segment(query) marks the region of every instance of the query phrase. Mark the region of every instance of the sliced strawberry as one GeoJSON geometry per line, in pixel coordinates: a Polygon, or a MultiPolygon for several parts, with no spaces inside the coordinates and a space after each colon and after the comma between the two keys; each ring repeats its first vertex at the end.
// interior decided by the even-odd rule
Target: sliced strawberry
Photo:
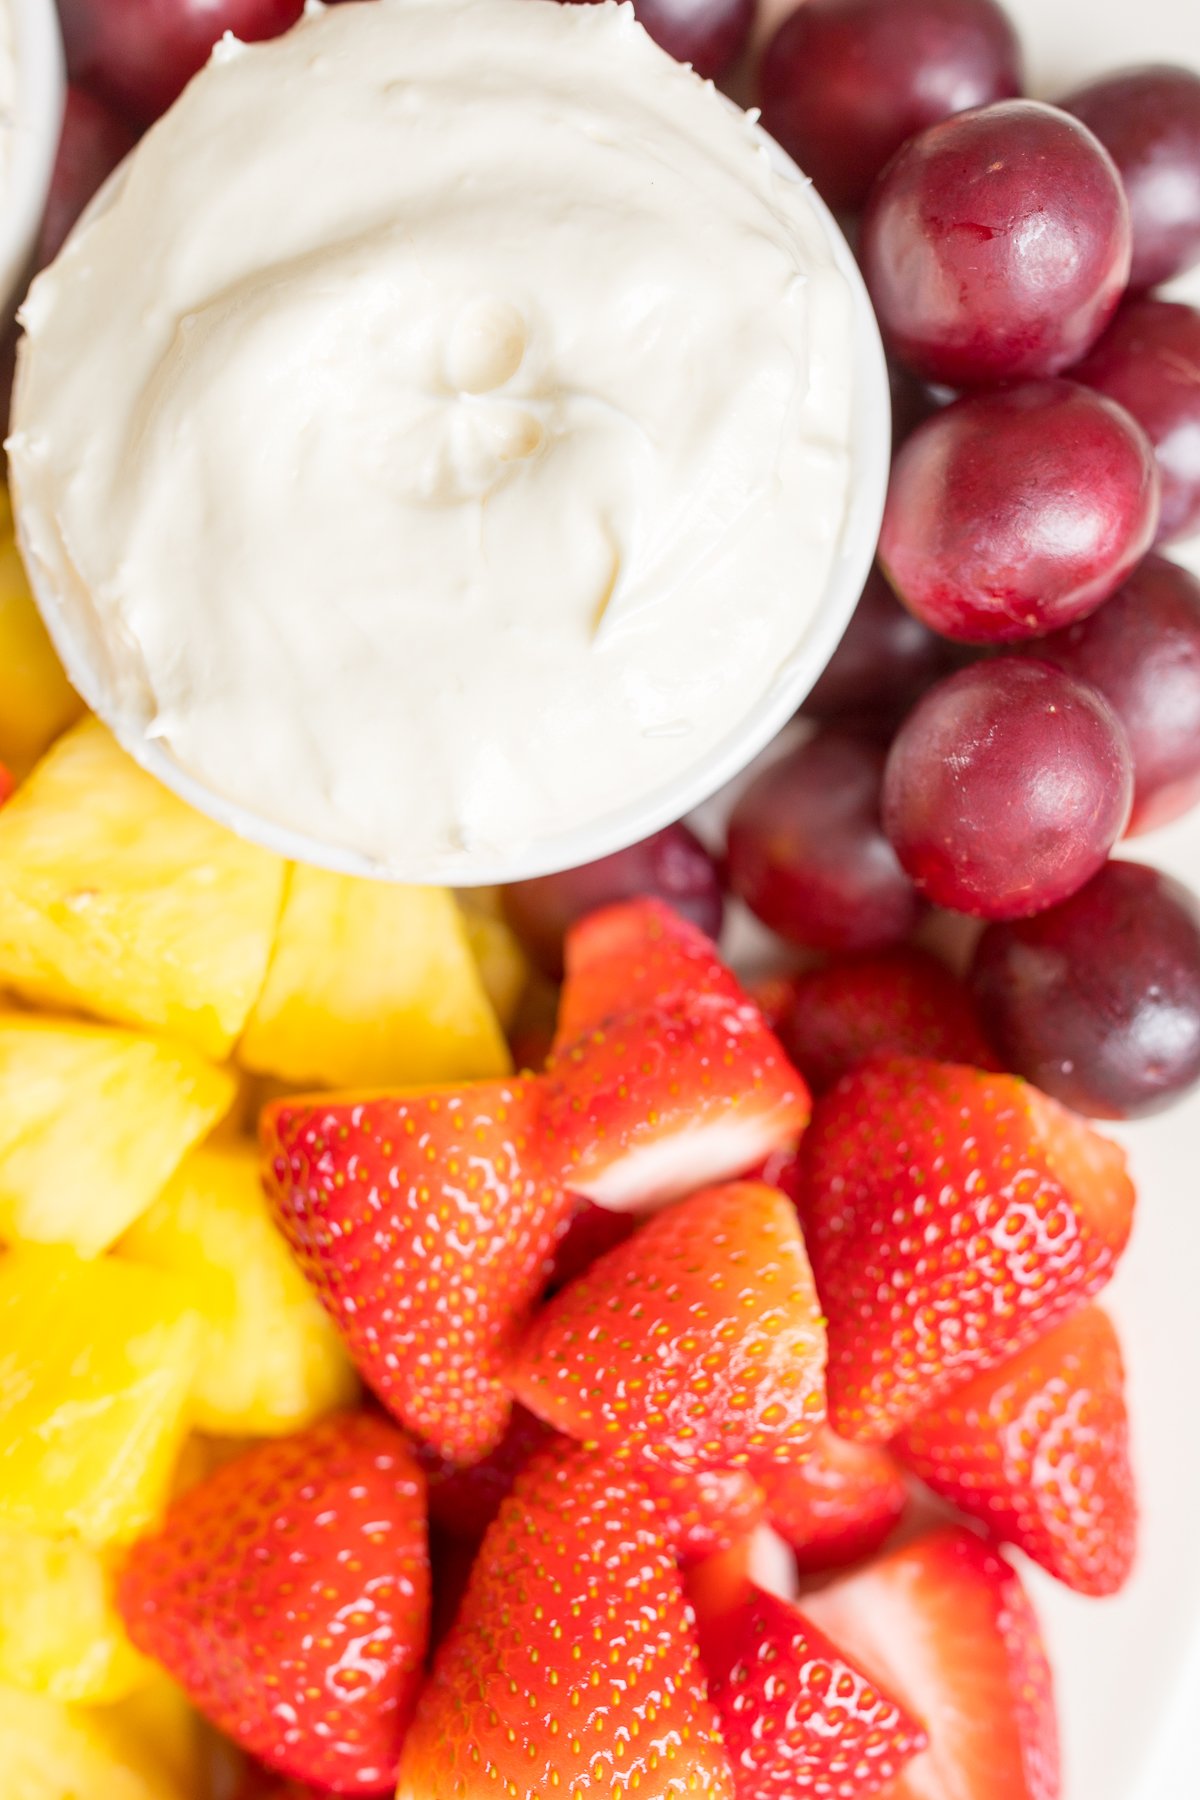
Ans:
{"type": "Polygon", "coordinates": [[[1034,1612],[1013,1569],[969,1531],[952,1527],[930,1534],[804,1600],[805,1613],[861,1669],[898,1697],[908,1712],[924,1723],[930,1746],[912,1762],[889,1795],[889,1800],[1056,1800],[1060,1792],[1059,1753],[1051,1677],[1034,1612]]]}
{"type": "Polygon", "coordinates": [[[840,1800],[876,1794],[891,1784],[907,1762],[927,1745],[926,1735],[917,1720],[863,1673],[796,1608],[755,1588],[747,1602],[701,1639],[712,1697],[732,1767],[737,1800],[791,1800],[797,1795],[838,1796],[840,1800]]]}
{"type": "Polygon", "coordinates": [[[908,1503],[908,1489],[901,1467],[887,1450],[877,1445],[854,1443],[841,1438],[827,1425],[814,1437],[809,1458],[798,1466],[765,1470],[760,1475],[769,1522],[792,1549],[799,1572],[805,1574],[847,1566],[877,1551],[899,1522],[908,1503]]]}
{"type": "Polygon", "coordinates": [[[808,1091],[752,1003],[701,995],[693,1000],[630,1012],[578,1040],[551,1062],[542,1116],[549,1149],[572,1190],[614,1210],[648,1210],[708,1184],[742,1173],[803,1130],[811,1113],[808,1091]]]}
{"type": "Polygon", "coordinates": [[[726,1617],[748,1602],[752,1592],[751,1572],[754,1562],[756,1540],[754,1534],[740,1536],[725,1548],[684,1570],[685,1593],[695,1615],[700,1639],[703,1644],[710,1629],[719,1629],[726,1617]]]}
{"type": "Polygon", "coordinates": [[[922,949],[903,947],[876,954],[851,958],[792,978],[786,1000],[776,999],[774,1027],[789,1057],[815,1092],[824,1092],[849,1070],[872,1056],[918,1056],[995,1070],[999,1065],[981,1030],[965,987],[943,964],[922,949]]]}
{"type": "Polygon", "coordinates": [[[700,1470],[690,1473],[665,1470],[650,1464],[639,1472],[661,1513],[665,1535],[683,1568],[690,1569],[749,1537],[766,1520],[763,1487],[744,1470],[700,1470]]]}
{"type": "Polygon", "coordinates": [[[423,1478],[403,1438],[390,1423],[366,1413],[336,1415],[293,1437],[257,1445],[175,1501],[160,1532],[134,1545],[119,1582],[119,1605],[133,1643],[165,1667],[201,1711],[246,1751],[282,1774],[342,1793],[381,1793],[394,1785],[400,1749],[419,1689],[428,1636],[430,1593],[423,1478]]]}
{"type": "Polygon", "coordinates": [[[523,1407],[515,1406],[502,1441],[482,1459],[470,1464],[458,1464],[441,1457],[428,1445],[418,1446],[416,1454],[427,1477],[429,1520],[443,1535],[478,1545],[528,1460],[556,1436],[551,1428],[523,1407]]]}
{"type": "Polygon", "coordinates": [[[584,1441],[604,1441],[670,1469],[749,1468],[800,1457],[823,1419],[824,1333],[820,1311],[794,1208],[780,1192],[758,1183],[736,1183],[702,1192],[657,1216],[547,1303],[528,1329],[511,1369],[513,1390],[526,1406],[560,1430],[584,1441]]]}
{"type": "Polygon", "coordinates": [[[573,1202],[546,1175],[537,1154],[537,1082],[478,1082],[404,1098],[287,1100],[267,1107],[262,1124],[266,1186],[284,1234],[337,1325],[366,1381],[405,1426],[451,1460],[470,1462],[487,1453],[503,1436],[510,1405],[503,1365],[549,1273],[549,1256],[573,1202]]]}
{"type": "Polygon", "coordinates": [[[650,1496],[629,1469],[578,1447],[552,1446],[530,1463],[485,1539],[456,1624],[438,1654],[403,1753],[396,1800],[542,1800],[542,1796],[632,1793],[634,1774],[639,1800],[668,1800],[672,1796],[733,1800],[730,1773],[709,1701],[682,1582],[650,1496]]]}
{"type": "Polygon", "coordinates": [[[715,997],[738,1005],[746,999],[741,985],[720,959],[713,940],[659,899],[643,898],[596,910],[571,927],[565,946],[566,973],[561,997],[556,1043],[560,1049],[614,1018],[646,1007],[659,1007],[702,996],[715,997]]]}
{"type": "Polygon", "coordinates": [[[847,1076],[818,1103],[813,1124],[801,1145],[801,1216],[830,1330],[829,1397],[832,1424],[844,1436],[883,1441],[984,1369],[993,1368],[1077,1309],[1107,1282],[1128,1239],[1135,1199],[1122,1150],[1018,1079],[915,1059],[867,1063],[847,1076]]]}
{"type": "Polygon", "coordinates": [[[903,1459],[933,1490],[985,1524],[995,1537],[1014,1544],[1069,1586],[1092,1596],[1116,1593],[1129,1577],[1135,1553],[1137,1513],[1120,1346],[1113,1326],[1101,1310],[1088,1307],[1003,1365],[976,1378],[908,1427],[894,1446],[903,1459]]]}

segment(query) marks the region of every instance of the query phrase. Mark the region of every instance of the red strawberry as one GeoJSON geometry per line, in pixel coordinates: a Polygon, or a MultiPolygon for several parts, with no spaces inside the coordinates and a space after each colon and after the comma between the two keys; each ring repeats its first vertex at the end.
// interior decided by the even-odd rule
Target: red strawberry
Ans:
{"type": "Polygon", "coordinates": [[[728,1546],[684,1570],[685,1593],[696,1617],[701,1641],[705,1639],[707,1631],[749,1600],[752,1592],[750,1573],[754,1559],[755,1538],[753,1534],[738,1537],[728,1546]]]}
{"type": "Polygon", "coordinates": [[[743,1470],[700,1470],[690,1473],[666,1470],[651,1464],[639,1468],[640,1476],[658,1507],[663,1521],[664,1534],[684,1569],[691,1569],[752,1534],[756,1527],[766,1520],[762,1485],[743,1470]]]}
{"type": "Polygon", "coordinates": [[[749,1601],[701,1639],[712,1697],[733,1771],[736,1800],[793,1800],[797,1795],[838,1796],[840,1800],[875,1794],[888,1787],[912,1756],[926,1747],[925,1732],[906,1710],[864,1675],[792,1605],[754,1589],[749,1601]]]}
{"type": "Polygon", "coordinates": [[[1096,1308],[1087,1308],[999,1368],[984,1373],[909,1426],[896,1443],[900,1456],[933,1490],[984,1523],[997,1538],[1015,1544],[1070,1587],[1091,1595],[1111,1595],[1123,1586],[1132,1568],[1136,1537],[1136,1507],[1120,1346],[1110,1320],[1096,1308]]]}
{"type": "Polygon", "coordinates": [[[628,1213],[615,1213],[580,1197],[565,1223],[565,1227],[553,1252],[552,1268],[548,1284],[550,1291],[555,1291],[585,1272],[602,1255],[632,1235],[637,1223],[636,1217],[628,1213]]]}
{"type": "Polygon", "coordinates": [[[908,1502],[908,1488],[902,1471],[890,1452],[880,1446],[848,1442],[826,1425],[813,1441],[809,1458],[799,1466],[765,1470],[759,1477],[765,1496],[767,1516],[775,1530],[792,1547],[799,1572],[806,1574],[849,1565],[875,1552],[899,1522],[908,1502]]]}
{"type": "Polygon", "coordinates": [[[571,927],[565,946],[566,974],[561,998],[556,1043],[560,1049],[613,1018],[647,1007],[659,1007],[701,996],[715,997],[737,1005],[746,999],[740,984],[719,958],[713,940],[659,899],[643,898],[596,910],[571,927]]]}
{"type": "Polygon", "coordinates": [[[1033,1611],[1014,1570],[968,1530],[952,1528],[936,1531],[804,1600],[805,1614],[866,1673],[897,1695],[905,1708],[925,1725],[930,1744],[889,1792],[889,1800],[1056,1800],[1060,1792],[1058,1741],[1050,1671],[1033,1611]]]}
{"type": "Polygon", "coordinates": [[[473,1464],[458,1464],[441,1457],[427,1445],[418,1446],[416,1454],[427,1477],[429,1521],[441,1532],[462,1542],[479,1543],[528,1460],[556,1436],[552,1429],[521,1406],[515,1406],[503,1439],[488,1455],[473,1464]]]}
{"type": "Polygon", "coordinates": [[[543,1118],[548,1152],[556,1156],[563,1180],[576,1192],[615,1210],[645,1210],[749,1169],[802,1131],[811,1112],[808,1091],[752,1003],[701,995],[693,1000],[629,1012],[580,1039],[550,1062],[543,1118]]]}
{"type": "Polygon", "coordinates": [[[175,1501],[160,1532],[134,1545],[119,1582],[119,1604],[131,1639],[183,1686],[196,1706],[249,1753],[282,1774],[342,1793],[389,1792],[420,1683],[428,1635],[430,1595],[423,1478],[404,1440],[388,1422],[368,1414],[342,1414],[291,1438],[259,1444],[175,1501]]]}
{"type": "Polygon", "coordinates": [[[236,1800],[322,1800],[320,1793],[309,1785],[281,1779],[260,1766],[252,1766],[247,1772],[242,1784],[237,1791],[236,1800]]]}
{"type": "Polygon", "coordinates": [[[830,1331],[829,1392],[831,1421],[842,1436],[884,1440],[981,1371],[995,1366],[1077,1309],[1107,1282],[1128,1239],[1135,1197],[1121,1150],[1025,1083],[956,1065],[900,1059],[864,1064],[818,1102],[813,1124],[801,1146],[801,1217],[830,1331]]]}
{"type": "Polygon", "coordinates": [[[702,1192],[648,1221],[628,1243],[617,1247],[546,1304],[529,1328],[511,1369],[512,1386],[524,1404],[567,1434],[586,1441],[606,1441],[665,1467],[730,1469],[798,1459],[823,1419],[824,1330],[794,1208],[779,1192],[759,1183],[736,1183],[702,1192]]]}
{"type": "Polygon", "coordinates": [[[773,1025],[787,1053],[815,1092],[824,1092],[845,1073],[869,1057],[912,1055],[994,1069],[999,1065],[983,1035],[965,988],[941,962],[921,949],[905,947],[853,958],[792,978],[788,996],[773,1025]]]}
{"type": "Polygon", "coordinates": [[[440,1650],[405,1746],[396,1800],[543,1800],[547,1796],[638,1794],[638,1800],[691,1796],[732,1800],[730,1772],[710,1705],[682,1583],[650,1497],[631,1470],[573,1446],[553,1446],[530,1463],[485,1539],[456,1624],[440,1650]]]}
{"type": "Polygon", "coordinates": [[[407,1097],[303,1099],[277,1102],[264,1113],[265,1183],[284,1234],[337,1325],[367,1382],[408,1428],[450,1459],[469,1462],[487,1453],[503,1435],[511,1402],[502,1376],[505,1360],[548,1275],[550,1254],[572,1202],[546,1176],[536,1153],[538,1083],[526,1081],[480,1083],[407,1097]]]}

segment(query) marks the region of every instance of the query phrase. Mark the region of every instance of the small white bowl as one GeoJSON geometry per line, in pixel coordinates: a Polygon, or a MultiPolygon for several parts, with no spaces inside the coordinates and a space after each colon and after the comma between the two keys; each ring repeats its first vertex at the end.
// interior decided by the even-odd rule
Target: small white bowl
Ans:
{"type": "Polygon", "coordinates": [[[26,278],[45,207],[59,141],[65,96],[65,73],[62,43],[54,0],[7,0],[15,43],[16,78],[13,110],[3,126],[9,140],[6,151],[8,171],[0,187],[0,298],[8,311],[19,297],[26,278]]]}

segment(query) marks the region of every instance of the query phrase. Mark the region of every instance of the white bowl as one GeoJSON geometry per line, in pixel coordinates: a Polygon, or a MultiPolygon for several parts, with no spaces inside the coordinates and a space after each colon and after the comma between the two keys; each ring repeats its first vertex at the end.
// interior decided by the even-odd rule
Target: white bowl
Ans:
{"type": "Polygon", "coordinates": [[[7,127],[9,168],[0,191],[0,298],[8,311],[23,287],[45,207],[59,141],[65,95],[65,74],[62,44],[54,0],[7,0],[15,41],[16,78],[14,106],[7,127]]]}
{"type": "MultiPolygon", "coordinates": [[[[74,640],[66,627],[66,611],[38,590],[46,578],[35,558],[27,558],[30,577],[58,652],[75,686],[140,764],[183,799],[242,836],[290,859],[356,876],[432,885],[489,886],[538,876],[586,863],[630,845],[690,812],[740,772],[786,724],[815,683],[840,640],[862,590],[874,556],[888,480],[891,441],[889,380],[880,336],[862,276],[836,220],[813,189],[809,196],[852,296],[854,384],[847,511],[830,574],[806,634],[762,698],[732,732],[681,775],[624,806],[569,830],[540,838],[507,857],[489,853],[384,867],[364,854],[291,829],[213,791],[177,762],[167,745],[124,730],[118,720],[108,717],[87,646],[74,640]]],[[[787,179],[809,185],[793,161],[759,128],[778,170],[787,179]]],[[[110,203],[123,177],[119,169],[93,202],[85,219],[110,203]]]]}

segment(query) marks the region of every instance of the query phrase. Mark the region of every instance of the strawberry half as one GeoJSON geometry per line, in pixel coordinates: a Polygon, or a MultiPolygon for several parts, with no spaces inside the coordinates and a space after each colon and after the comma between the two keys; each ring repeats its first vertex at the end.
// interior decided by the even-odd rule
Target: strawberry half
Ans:
{"type": "Polygon", "coordinates": [[[736,1800],[791,1800],[797,1795],[838,1796],[838,1800],[877,1794],[895,1780],[903,1767],[928,1742],[921,1726],[903,1707],[860,1671],[796,1608],[755,1588],[748,1602],[703,1636],[702,1648],[710,1681],[710,1690],[733,1771],[736,1800]]]}
{"type": "Polygon", "coordinates": [[[757,1183],[736,1183],[702,1192],[654,1218],[547,1303],[528,1329],[511,1369],[512,1387],[525,1406],[567,1434],[587,1442],[604,1441],[671,1469],[745,1469],[801,1457],[824,1416],[822,1317],[793,1206],[778,1191],[757,1183]]]}
{"type": "Polygon", "coordinates": [[[986,1368],[993,1368],[1077,1309],[1107,1282],[1128,1239],[1135,1200],[1122,1151],[1022,1081],[949,1064],[900,1059],[864,1064],[818,1102],[812,1126],[801,1144],[801,1217],[828,1323],[830,1419],[842,1436],[885,1440],[986,1368]]]}
{"type": "Polygon", "coordinates": [[[855,1443],[838,1437],[828,1425],[813,1438],[810,1455],[800,1466],[771,1468],[760,1473],[768,1520],[793,1551],[798,1572],[806,1574],[847,1566],[875,1552],[898,1524],[908,1504],[908,1489],[903,1472],[890,1452],[878,1445],[855,1443]]]}
{"type": "Polygon", "coordinates": [[[898,1697],[908,1713],[924,1722],[929,1748],[916,1757],[889,1793],[889,1800],[1059,1800],[1059,1754],[1051,1675],[1033,1610],[1012,1567],[969,1531],[951,1527],[930,1534],[804,1600],[805,1614],[862,1670],[898,1697]]]}
{"type": "Polygon", "coordinates": [[[811,1110],[809,1092],[751,1002],[701,995],[617,1016],[559,1053],[549,1064],[542,1118],[548,1148],[570,1189],[613,1210],[647,1210],[753,1167],[804,1129],[811,1110]]]}
{"type": "Polygon", "coordinates": [[[132,1642],[166,1668],[200,1710],[243,1749],[280,1773],[340,1793],[381,1793],[393,1787],[402,1743],[417,1697],[428,1638],[430,1591],[423,1478],[403,1438],[389,1423],[365,1413],[331,1417],[295,1437],[257,1445],[176,1500],[159,1532],[133,1546],[119,1582],[119,1606],[132,1642]]]}
{"type": "Polygon", "coordinates": [[[985,1524],[996,1538],[1015,1544],[1069,1587],[1090,1595],[1115,1594],[1127,1581],[1135,1555],[1137,1514],[1120,1346],[1112,1324],[1101,1310],[1089,1307],[1006,1363],[959,1389],[938,1409],[915,1420],[895,1443],[899,1455],[933,1490],[985,1524]]]}
{"type": "Polygon", "coordinates": [[[452,1461],[473,1461],[493,1448],[503,1435],[511,1403],[502,1372],[527,1314],[548,1278],[550,1254],[573,1203],[545,1174],[536,1153],[538,1083],[529,1081],[485,1082],[405,1097],[287,1100],[268,1107],[263,1118],[264,1180],[282,1231],[341,1332],[364,1378],[388,1408],[414,1433],[452,1461]]]}
{"type": "Polygon", "coordinates": [[[665,1536],[684,1570],[689,1570],[751,1535],[766,1520],[762,1486],[744,1470],[699,1470],[686,1474],[639,1463],[638,1472],[659,1509],[665,1536]]]}
{"type": "Polygon", "coordinates": [[[546,1795],[638,1795],[638,1800],[733,1799],[730,1774],[706,1687],[682,1582],[650,1496],[629,1468],[573,1446],[556,1446],[538,1455],[525,1471],[485,1539],[455,1626],[441,1647],[404,1749],[396,1800],[543,1800],[546,1795]]]}
{"type": "Polygon", "coordinates": [[[644,898],[596,910],[572,926],[566,937],[565,972],[555,1045],[560,1049],[616,1017],[647,1007],[654,1008],[701,996],[718,998],[737,1005],[747,998],[737,980],[720,959],[713,940],[659,899],[644,898]]]}

